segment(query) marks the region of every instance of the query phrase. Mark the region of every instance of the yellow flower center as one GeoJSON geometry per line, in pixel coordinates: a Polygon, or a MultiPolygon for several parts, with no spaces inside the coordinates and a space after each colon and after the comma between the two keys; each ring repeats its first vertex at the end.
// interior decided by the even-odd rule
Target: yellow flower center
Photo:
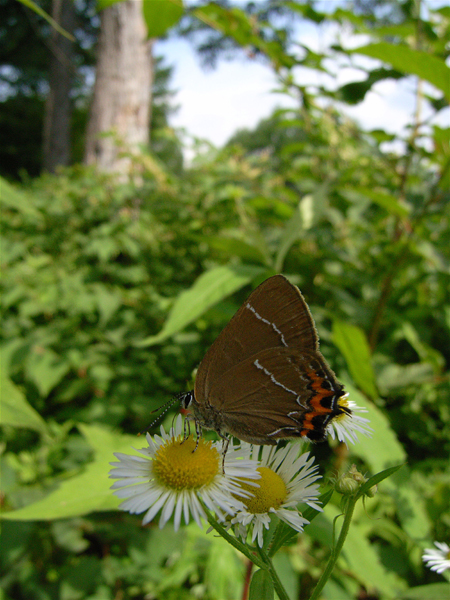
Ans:
{"type": "Polygon", "coordinates": [[[266,513],[272,508],[276,510],[281,506],[286,499],[288,492],[285,484],[283,480],[278,474],[268,467],[259,467],[257,470],[260,474],[262,478],[255,481],[260,488],[251,486],[244,479],[240,483],[241,488],[253,494],[251,498],[239,499],[246,505],[248,512],[255,514],[266,513]]]}
{"type": "Polygon", "coordinates": [[[333,418],[337,421],[342,420],[348,418],[349,415],[351,415],[351,409],[347,406],[349,406],[348,399],[349,394],[347,393],[346,393],[338,399],[338,405],[342,410],[342,412],[335,417],[333,418]]]}
{"type": "Polygon", "coordinates": [[[196,442],[191,436],[185,440],[181,436],[168,440],[158,449],[153,460],[153,471],[158,482],[166,487],[176,491],[187,490],[194,490],[211,483],[220,470],[221,459],[217,449],[212,446],[212,442],[201,438],[195,451],[196,442]]]}

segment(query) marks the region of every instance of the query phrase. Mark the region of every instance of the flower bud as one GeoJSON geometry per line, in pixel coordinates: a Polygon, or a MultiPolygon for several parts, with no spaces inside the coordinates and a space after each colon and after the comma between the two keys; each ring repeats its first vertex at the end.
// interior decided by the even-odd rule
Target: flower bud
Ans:
{"type": "Polygon", "coordinates": [[[359,489],[361,485],[367,481],[367,480],[362,474],[358,472],[356,467],[353,463],[348,472],[340,477],[336,483],[335,489],[340,493],[347,495],[352,495],[359,489]]]}

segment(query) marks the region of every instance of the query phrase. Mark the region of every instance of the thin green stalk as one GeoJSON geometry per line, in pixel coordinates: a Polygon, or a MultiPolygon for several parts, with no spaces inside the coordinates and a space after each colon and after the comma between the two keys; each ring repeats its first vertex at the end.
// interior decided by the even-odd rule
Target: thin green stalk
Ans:
{"type": "Polygon", "coordinates": [[[271,559],[265,551],[257,546],[258,553],[266,565],[263,567],[267,570],[271,578],[276,592],[280,600],[290,600],[288,595],[275,569],[271,559]]]}
{"type": "Polygon", "coordinates": [[[206,513],[209,524],[215,529],[219,535],[225,539],[228,543],[234,547],[243,554],[257,566],[263,569],[267,569],[267,566],[263,560],[254,553],[250,551],[248,547],[233,536],[232,536],[210,515],[209,511],[205,511],[206,513]]]}
{"type": "Polygon", "coordinates": [[[358,497],[356,496],[349,500],[347,505],[343,524],[336,544],[333,546],[330,557],[324,571],[317,584],[309,600],[318,600],[320,594],[331,575],[341,551],[348,533],[354,510],[358,497]]]}

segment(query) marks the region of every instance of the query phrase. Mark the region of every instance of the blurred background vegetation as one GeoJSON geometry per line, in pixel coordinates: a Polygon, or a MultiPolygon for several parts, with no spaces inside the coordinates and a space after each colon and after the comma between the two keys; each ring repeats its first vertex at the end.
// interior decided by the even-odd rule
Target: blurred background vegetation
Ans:
{"type": "MultiPolygon", "coordinates": [[[[127,3],[82,1],[71,5],[70,77],[65,140],[45,129],[44,121],[58,123],[58,103],[50,110],[52,52],[61,42],[48,22],[16,0],[1,0],[2,99],[0,150],[3,235],[2,244],[2,522],[1,591],[4,600],[240,599],[246,563],[225,542],[189,526],[175,534],[170,525],[162,531],[153,523],[142,529],[139,518],[118,512],[106,478],[113,452],[142,446],[135,434],[149,425],[153,411],[177,393],[191,388],[196,368],[207,349],[254,286],[279,271],[301,288],[315,317],[324,354],[357,403],[368,407],[374,436],[349,449],[331,442],[312,446],[326,483],[354,463],[369,475],[400,462],[407,463],[356,515],[341,561],[323,596],[328,600],[447,599],[445,578],[423,568],[422,549],[450,537],[450,402],[450,160],[449,129],[421,116],[424,103],[436,116],[449,102],[450,9],[418,1],[354,0],[323,14],[313,2],[203,3],[183,9],[180,3],[146,2],[145,20],[151,39],[170,31],[189,37],[208,61],[242,47],[264,60],[277,72],[282,92],[298,98],[297,109],[278,110],[251,131],[238,131],[222,149],[200,146],[190,165],[183,164],[183,139],[169,127],[171,109],[170,70],[158,57],[152,60],[151,142],[134,149],[128,139],[106,169],[85,159],[85,149],[97,38],[109,14],[127,3]],[[350,56],[343,46],[329,47],[320,55],[304,46],[300,58],[295,47],[295,21],[333,22],[343,31],[368,35],[360,54],[381,59],[384,67],[367,68],[366,79],[332,90],[303,86],[295,77],[296,65],[326,72],[328,56],[350,56]],[[366,133],[339,111],[339,103],[358,103],[378,80],[411,77],[418,105],[404,140],[381,129],[366,133]],[[396,150],[386,150],[385,141],[401,141],[396,150]]],[[[277,568],[292,598],[307,599],[326,559],[339,503],[338,497],[293,544],[277,555],[277,568]]],[[[39,4],[63,26],[60,2],[39,4]]]]}

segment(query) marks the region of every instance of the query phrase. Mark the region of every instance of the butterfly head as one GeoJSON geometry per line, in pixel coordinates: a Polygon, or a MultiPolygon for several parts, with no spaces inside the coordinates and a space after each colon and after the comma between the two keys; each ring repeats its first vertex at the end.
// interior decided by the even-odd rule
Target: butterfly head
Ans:
{"type": "Polygon", "coordinates": [[[188,410],[191,406],[191,405],[194,400],[194,391],[192,390],[188,392],[184,392],[178,395],[177,398],[180,402],[181,409],[188,410]]]}

